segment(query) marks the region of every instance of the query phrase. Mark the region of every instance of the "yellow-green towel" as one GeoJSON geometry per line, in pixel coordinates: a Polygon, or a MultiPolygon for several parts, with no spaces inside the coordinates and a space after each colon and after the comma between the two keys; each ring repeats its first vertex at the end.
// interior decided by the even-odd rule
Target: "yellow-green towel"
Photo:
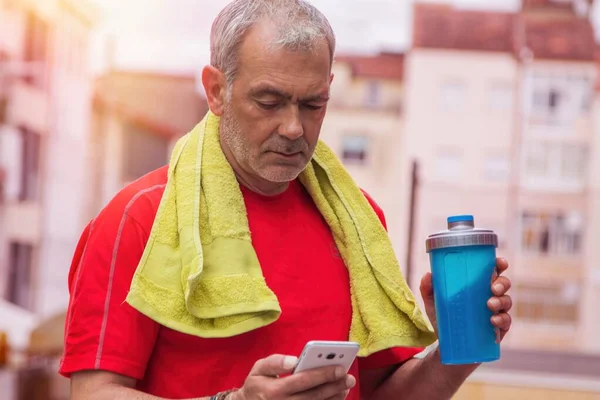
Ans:
{"type": "MultiPolygon", "coordinates": [[[[251,240],[244,200],[234,173],[222,152],[219,141],[219,118],[210,112],[193,130],[178,141],[169,164],[168,180],[146,248],[134,276],[126,302],[158,323],[180,332],[205,338],[232,337],[276,322],[281,312],[277,297],[267,286],[251,240]]],[[[335,241],[349,271],[353,312],[349,339],[361,345],[360,356],[367,356],[378,351],[394,347],[421,347],[433,343],[436,339],[430,324],[423,315],[402,275],[387,234],[372,207],[332,151],[320,141],[312,160],[299,178],[331,229],[335,241]]]]}

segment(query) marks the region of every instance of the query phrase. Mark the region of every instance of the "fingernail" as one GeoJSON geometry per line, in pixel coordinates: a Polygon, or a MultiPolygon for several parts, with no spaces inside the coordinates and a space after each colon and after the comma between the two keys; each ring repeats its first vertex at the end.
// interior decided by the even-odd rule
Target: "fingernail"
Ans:
{"type": "Polygon", "coordinates": [[[491,298],[489,302],[491,307],[495,308],[499,308],[501,307],[501,303],[499,299],[495,298],[491,298]]]}
{"type": "Polygon", "coordinates": [[[340,379],[344,377],[346,375],[346,371],[342,367],[338,367],[335,369],[335,373],[336,379],[340,379]]]}
{"type": "Polygon", "coordinates": [[[348,375],[348,376],[346,379],[346,387],[349,389],[355,386],[356,382],[356,380],[352,375],[348,375]]]}
{"type": "Polygon", "coordinates": [[[492,322],[495,324],[500,324],[502,322],[502,318],[500,316],[496,315],[492,317],[492,322]]]}
{"type": "Polygon", "coordinates": [[[297,357],[289,356],[285,356],[283,362],[283,368],[287,370],[291,370],[292,369],[296,366],[298,359],[297,357]]]}
{"type": "Polygon", "coordinates": [[[497,292],[502,292],[504,290],[504,286],[501,284],[495,284],[493,287],[493,289],[497,292]]]}

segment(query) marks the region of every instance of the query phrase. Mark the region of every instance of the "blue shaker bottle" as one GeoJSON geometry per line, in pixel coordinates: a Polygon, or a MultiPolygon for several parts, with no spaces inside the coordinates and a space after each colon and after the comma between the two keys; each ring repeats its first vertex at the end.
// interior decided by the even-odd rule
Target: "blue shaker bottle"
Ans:
{"type": "Polygon", "coordinates": [[[500,346],[496,341],[496,334],[490,320],[493,314],[488,308],[487,302],[492,296],[491,283],[496,264],[497,235],[493,231],[475,228],[473,215],[448,217],[448,230],[430,235],[426,242],[426,249],[429,254],[432,273],[439,343],[442,364],[469,364],[494,361],[500,359],[500,346]]]}

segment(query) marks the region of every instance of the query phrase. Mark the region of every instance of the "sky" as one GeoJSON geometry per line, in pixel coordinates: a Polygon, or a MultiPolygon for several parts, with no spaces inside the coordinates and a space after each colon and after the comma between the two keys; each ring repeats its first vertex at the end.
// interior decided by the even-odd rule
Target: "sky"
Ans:
{"type": "MultiPolygon", "coordinates": [[[[209,46],[208,41],[211,23],[220,10],[227,4],[229,0],[94,0],[104,11],[104,18],[93,37],[92,44],[93,49],[92,62],[95,72],[100,73],[106,67],[110,48],[114,48],[113,64],[118,68],[188,73],[197,71],[208,62],[209,46]],[[111,38],[114,46],[106,45],[111,38]]],[[[411,8],[414,0],[311,0],[328,18],[338,39],[338,53],[375,53],[382,50],[403,51],[409,46],[411,29],[411,8]]],[[[463,8],[511,11],[517,10],[520,0],[418,0],[432,2],[448,2],[463,8]]],[[[594,11],[594,20],[600,28],[600,5],[594,11]]]]}

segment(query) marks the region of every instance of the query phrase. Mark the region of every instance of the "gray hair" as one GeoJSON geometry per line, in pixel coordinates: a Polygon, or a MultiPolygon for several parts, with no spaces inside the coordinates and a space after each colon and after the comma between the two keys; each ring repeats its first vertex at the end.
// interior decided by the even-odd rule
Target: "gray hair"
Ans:
{"type": "Polygon", "coordinates": [[[336,42],[333,30],[326,17],[310,3],[304,0],[234,0],[221,11],[212,25],[210,41],[211,57],[211,65],[224,73],[227,81],[228,88],[230,88],[238,69],[239,53],[239,47],[246,34],[255,24],[264,19],[268,19],[278,25],[278,33],[272,45],[275,48],[288,48],[292,50],[303,50],[310,51],[319,40],[325,39],[328,43],[331,63],[333,63],[336,42]]]}

